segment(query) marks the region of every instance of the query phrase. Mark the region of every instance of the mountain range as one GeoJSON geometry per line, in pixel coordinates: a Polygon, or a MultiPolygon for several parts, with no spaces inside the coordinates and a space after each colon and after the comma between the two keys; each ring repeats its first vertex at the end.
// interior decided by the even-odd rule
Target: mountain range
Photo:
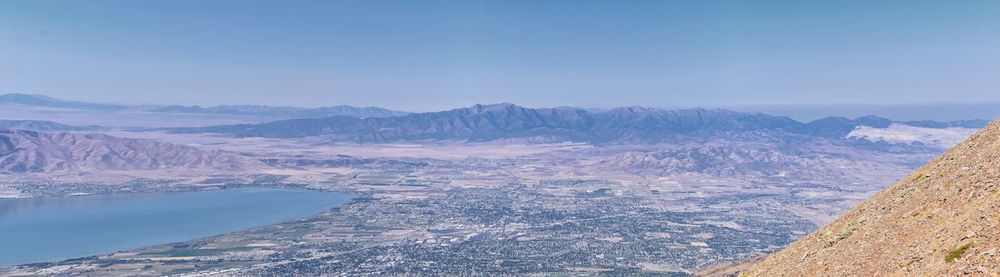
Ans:
{"type": "Polygon", "coordinates": [[[73,101],[63,100],[57,99],[42,95],[30,94],[9,93],[0,95],[0,104],[14,104],[28,106],[43,107],[62,108],[88,110],[94,110],[111,111],[124,110],[129,108],[129,106],[108,104],[101,104],[73,101]]]}
{"type": "Polygon", "coordinates": [[[399,116],[409,114],[404,112],[375,107],[357,107],[342,105],[327,107],[310,108],[256,105],[224,105],[207,107],[195,106],[163,105],[140,105],[134,106],[110,104],[103,104],[61,100],[42,95],[10,93],[0,95],[0,104],[15,105],[31,107],[37,107],[58,108],[108,112],[123,111],[138,111],[150,113],[175,114],[206,114],[241,115],[280,119],[301,118],[317,118],[335,116],[345,116],[362,118],[399,116]]]}
{"type": "MultiPolygon", "coordinates": [[[[318,136],[330,141],[373,143],[409,141],[507,141],[524,143],[573,141],[593,143],[652,143],[729,138],[770,136],[774,139],[790,139],[788,135],[844,140],[885,141],[895,143],[909,141],[947,148],[955,139],[938,140],[925,137],[942,135],[951,138],[962,138],[972,130],[986,125],[986,120],[934,121],[897,121],[875,116],[865,116],[856,118],[828,117],[808,122],[801,122],[782,116],[717,109],[692,109],[672,110],[634,106],[604,110],[586,109],[573,107],[531,108],[508,104],[477,105],[437,112],[409,113],[374,107],[335,106],[315,108],[283,107],[252,105],[226,105],[209,107],[168,105],[152,106],[133,106],[91,103],[62,100],[40,95],[22,94],[0,94],[0,106],[55,108],[95,112],[110,116],[103,124],[124,124],[136,127],[202,126],[198,127],[171,127],[163,130],[178,133],[218,133],[238,137],[296,138],[318,136]],[[215,121],[226,116],[237,124],[215,121]],[[854,131],[861,127],[870,128],[858,133],[854,131]],[[968,129],[961,132],[952,132],[958,128],[968,129]],[[151,126],[133,126],[145,122],[151,126]],[[894,124],[906,128],[888,128],[894,124]]],[[[73,126],[43,121],[0,121],[0,127],[41,131],[69,131],[92,130],[95,126],[73,126]]],[[[62,112],[50,120],[80,122],[62,112]]],[[[19,116],[15,113],[10,116],[32,119],[46,118],[44,113],[31,117],[19,116]]]]}
{"type": "Polygon", "coordinates": [[[699,109],[669,110],[640,107],[625,107],[596,112],[572,107],[550,108],[529,108],[506,104],[478,105],[438,112],[414,113],[396,117],[364,118],[340,116],[322,118],[285,120],[256,124],[241,124],[188,128],[172,128],[167,131],[178,133],[219,133],[239,137],[293,138],[315,136],[323,136],[332,140],[371,143],[430,140],[434,141],[453,140],[474,142],[508,140],[535,142],[575,141],[597,143],[656,142],[674,141],[684,138],[736,138],[746,135],[788,134],[846,140],[847,135],[860,126],[885,128],[895,123],[926,128],[977,128],[986,125],[986,120],[974,120],[943,122],[928,121],[900,122],[874,116],[854,118],[830,117],[808,122],[800,122],[787,117],[755,113],[738,112],[721,109],[699,109]]]}
{"type": "Polygon", "coordinates": [[[342,105],[328,107],[310,108],[265,106],[259,105],[224,105],[207,107],[193,106],[182,106],[172,105],[170,106],[157,106],[146,109],[151,112],[168,113],[185,113],[251,115],[268,117],[287,118],[318,118],[334,116],[344,116],[364,118],[375,117],[389,117],[405,115],[409,113],[404,112],[375,107],[357,107],[342,105]]]}
{"type": "Polygon", "coordinates": [[[0,129],[0,173],[34,173],[58,171],[134,170],[145,170],[175,168],[201,168],[225,170],[241,170],[260,165],[259,161],[224,151],[204,151],[193,147],[149,140],[120,138],[96,133],[45,133],[21,130],[0,129]]]}

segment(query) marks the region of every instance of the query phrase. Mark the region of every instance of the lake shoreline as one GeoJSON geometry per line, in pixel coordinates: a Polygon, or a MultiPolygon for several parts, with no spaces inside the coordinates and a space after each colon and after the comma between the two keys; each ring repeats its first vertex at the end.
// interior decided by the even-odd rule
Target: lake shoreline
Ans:
{"type": "MultiPolygon", "coordinates": [[[[43,201],[78,200],[82,199],[86,202],[88,197],[119,197],[125,199],[167,195],[175,196],[182,193],[241,192],[257,190],[268,190],[254,193],[313,193],[327,198],[331,196],[337,200],[323,200],[336,202],[327,207],[311,212],[306,215],[300,211],[292,211],[293,216],[276,221],[272,220],[263,224],[254,223],[250,226],[244,226],[235,229],[231,228],[211,234],[192,238],[183,238],[166,242],[152,243],[139,246],[125,247],[110,251],[102,251],[98,254],[74,256],[73,258],[54,258],[50,261],[5,264],[0,266],[0,272],[8,271],[16,268],[55,265],[76,261],[94,259],[101,257],[156,247],[187,243],[210,239],[216,237],[254,230],[254,229],[306,220],[312,220],[333,209],[352,203],[362,195],[357,192],[331,191],[309,188],[302,186],[276,185],[227,185],[225,186],[193,186],[186,190],[163,192],[123,192],[55,197],[36,197],[0,199],[0,204],[4,201],[30,201],[34,202],[43,201]]],[[[251,220],[261,220],[255,216],[251,216],[251,220]]]]}

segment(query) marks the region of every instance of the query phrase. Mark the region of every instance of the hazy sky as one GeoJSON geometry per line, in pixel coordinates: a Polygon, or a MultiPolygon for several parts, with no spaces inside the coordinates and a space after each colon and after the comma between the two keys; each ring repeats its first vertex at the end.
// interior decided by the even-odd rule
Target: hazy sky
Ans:
{"type": "Polygon", "coordinates": [[[887,104],[1000,102],[1000,1],[541,1],[173,1],[32,1],[0,0],[0,92],[34,93],[75,100],[137,104],[255,104],[317,106],[343,104],[380,106],[413,111],[435,110],[479,103],[512,102],[529,106],[574,106],[601,107],[636,105],[671,107],[806,104],[887,104]]]}

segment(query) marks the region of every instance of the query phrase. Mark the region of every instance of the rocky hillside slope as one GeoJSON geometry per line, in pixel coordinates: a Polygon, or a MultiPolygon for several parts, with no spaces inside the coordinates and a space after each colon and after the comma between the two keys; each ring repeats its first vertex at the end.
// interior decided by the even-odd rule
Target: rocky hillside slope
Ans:
{"type": "Polygon", "coordinates": [[[5,129],[10,129],[27,130],[44,132],[65,131],[91,131],[99,129],[101,128],[97,126],[75,126],[62,124],[50,121],[34,120],[8,120],[0,119],[0,128],[5,129]]]}
{"type": "Polygon", "coordinates": [[[203,151],[193,147],[139,139],[128,139],[99,134],[75,133],[43,133],[32,131],[0,129],[0,173],[19,173],[65,171],[128,170],[147,170],[167,168],[200,168],[230,170],[241,170],[262,165],[259,161],[224,151],[203,151]]]}
{"type": "Polygon", "coordinates": [[[1000,121],[995,121],[963,142],[829,224],[779,252],[772,254],[745,272],[744,276],[950,276],[965,274],[992,276],[1000,272],[1000,121]]]}

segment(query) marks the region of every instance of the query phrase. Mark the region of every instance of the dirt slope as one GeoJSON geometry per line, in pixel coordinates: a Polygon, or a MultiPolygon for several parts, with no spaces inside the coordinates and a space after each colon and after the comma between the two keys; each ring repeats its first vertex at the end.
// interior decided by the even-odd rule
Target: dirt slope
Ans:
{"type": "Polygon", "coordinates": [[[770,255],[741,275],[746,276],[947,276],[969,274],[973,276],[1000,276],[1000,179],[1000,119],[992,123],[963,142],[829,224],[783,250],[770,255]]]}

